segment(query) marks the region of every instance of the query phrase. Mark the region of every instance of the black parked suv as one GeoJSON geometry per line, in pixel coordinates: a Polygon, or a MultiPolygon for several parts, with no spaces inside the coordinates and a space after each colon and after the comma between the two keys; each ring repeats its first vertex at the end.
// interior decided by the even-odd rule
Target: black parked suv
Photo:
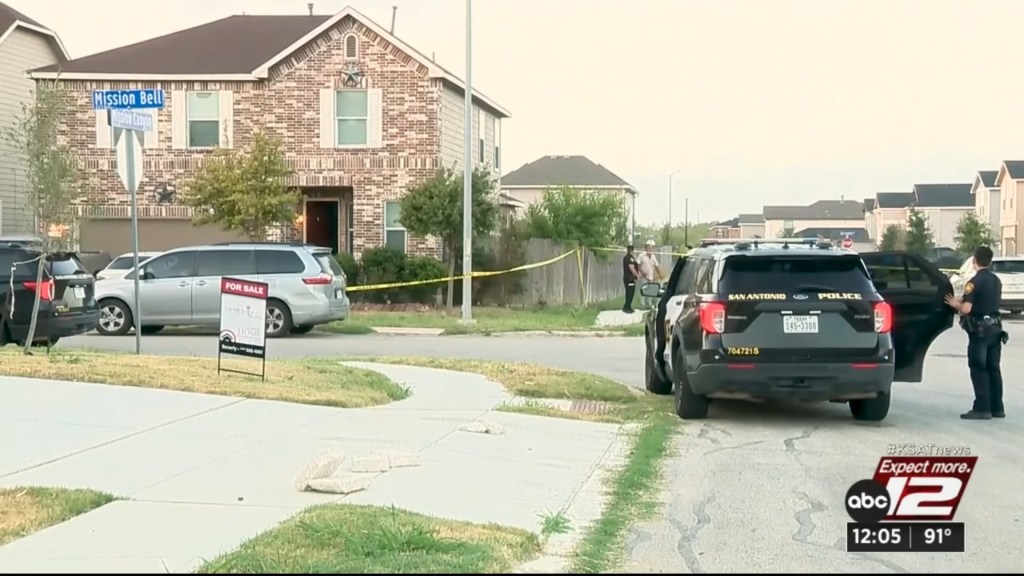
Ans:
{"type": "Polygon", "coordinates": [[[94,277],[74,255],[69,253],[50,254],[46,260],[42,283],[36,284],[39,250],[15,244],[2,244],[0,250],[0,347],[12,342],[22,346],[27,336],[36,292],[41,296],[34,343],[53,344],[61,338],[86,333],[96,328],[99,316],[97,304],[94,298],[94,277]]]}
{"type": "Polygon", "coordinates": [[[876,421],[888,416],[892,381],[921,382],[926,351],[937,336],[953,325],[954,312],[942,300],[953,291],[949,279],[924,258],[905,252],[858,253],[811,239],[706,240],[678,260],[666,284],[642,284],[641,294],[661,297],[657,306],[646,313],[646,388],[661,395],[675,392],[676,412],[684,419],[706,418],[711,399],[726,398],[848,402],[854,419],[876,421]]]}

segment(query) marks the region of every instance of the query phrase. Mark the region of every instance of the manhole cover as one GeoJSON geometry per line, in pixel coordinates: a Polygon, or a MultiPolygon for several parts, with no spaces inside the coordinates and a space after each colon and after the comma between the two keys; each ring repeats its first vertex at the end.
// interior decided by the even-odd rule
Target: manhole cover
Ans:
{"type": "Polygon", "coordinates": [[[613,405],[604,402],[588,400],[574,400],[571,405],[569,411],[584,414],[600,415],[609,413],[614,409],[613,405]]]}

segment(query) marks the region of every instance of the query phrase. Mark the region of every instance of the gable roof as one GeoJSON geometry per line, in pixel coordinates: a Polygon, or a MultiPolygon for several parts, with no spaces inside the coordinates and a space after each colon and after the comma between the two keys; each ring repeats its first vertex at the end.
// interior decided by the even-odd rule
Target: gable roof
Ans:
{"type": "Polygon", "coordinates": [[[973,184],[915,184],[913,192],[915,197],[914,203],[917,207],[926,208],[959,207],[974,207],[975,201],[971,194],[973,184]]]}
{"type": "Polygon", "coordinates": [[[872,212],[875,208],[876,202],[876,198],[865,198],[863,201],[864,210],[867,212],[872,212]]]}
{"type": "Polygon", "coordinates": [[[822,200],[807,206],[765,206],[763,212],[765,220],[818,220],[837,219],[842,220],[859,219],[863,217],[863,204],[857,201],[833,200],[822,200]]]}
{"type": "Polygon", "coordinates": [[[914,202],[915,197],[913,192],[880,192],[876,194],[877,204],[877,208],[883,209],[890,208],[906,208],[914,202]]]}
{"type": "Polygon", "coordinates": [[[985,170],[983,171],[979,171],[976,178],[976,183],[980,180],[981,185],[988,188],[996,187],[996,179],[999,171],[993,171],[985,170]]]}
{"type": "Polygon", "coordinates": [[[996,178],[996,184],[997,186],[1001,185],[1003,179],[1007,176],[1015,180],[1024,179],[1024,161],[1020,160],[1007,160],[1002,163],[996,178]]]}
{"type": "Polygon", "coordinates": [[[623,179],[606,168],[584,156],[579,155],[567,156],[548,155],[540,158],[524,165],[501,177],[501,188],[529,188],[553,186],[571,186],[605,188],[624,188],[636,194],[635,188],[623,179]]]}
{"type": "MultiPolygon", "coordinates": [[[[29,76],[35,79],[61,78],[70,80],[147,81],[201,80],[206,81],[258,81],[268,78],[270,69],[288,58],[348,17],[353,19],[403,52],[428,70],[428,77],[442,80],[464,94],[465,86],[463,81],[422,54],[352,7],[348,6],[332,16],[318,15],[236,15],[158,37],[63,63],[30,71],[29,76]]],[[[511,116],[507,110],[474,89],[474,99],[503,118],[511,116]]]]}
{"type": "Polygon", "coordinates": [[[818,238],[818,237],[836,242],[840,242],[846,235],[850,235],[853,242],[871,242],[870,236],[867,230],[863,228],[838,228],[816,227],[814,228],[806,228],[795,233],[794,236],[800,238],[818,238]]]}
{"type": "Polygon", "coordinates": [[[69,54],[57,34],[37,21],[33,19],[3,3],[0,3],[0,44],[5,40],[19,27],[49,37],[55,46],[60,58],[64,60],[70,60],[69,54]]]}
{"type": "Polygon", "coordinates": [[[740,214],[738,217],[738,224],[764,224],[764,218],[763,214],[740,214]]]}

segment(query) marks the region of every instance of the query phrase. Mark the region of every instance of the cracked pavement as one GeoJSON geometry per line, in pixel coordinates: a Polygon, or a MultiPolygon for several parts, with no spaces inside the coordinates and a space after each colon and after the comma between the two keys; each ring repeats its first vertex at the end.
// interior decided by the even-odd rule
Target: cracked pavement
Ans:
{"type": "MultiPolygon", "coordinates": [[[[923,383],[894,383],[893,404],[887,420],[877,423],[854,422],[845,404],[783,405],[715,401],[708,420],[687,422],[666,465],[659,495],[663,506],[655,520],[637,525],[627,537],[625,569],[637,573],[773,572],[887,573],[894,572],[1021,572],[1019,545],[1024,539],[1024,503],[1019,480],[1024,461],[1024,392],[1016,384],[1024,369],[1024,324],[1010,323],[1007,328],[1012,337],[1003,354],[1006,420],[966,421],[958,419],[973,398],[965,360],[966,337],[958,328],[949,329],[931,346],[923,383]],[[845,552],[845,528],[848,518],[842,501],[850,484],[870,476],[890,442],[969,446],[980,460],[956,515],[966,526],[966,553],[923,553],[853,554],[845,552]]],[[[269,341],[268,357],[300,357],[310,355],[393,355],[524,361],[599,374],[642,388],[644,348],[642,338],[591,338],[452,336],[343,336],[314,333],[301,337],[269,341]]],[[[146,353],[213,356],[217,352],[211,336],[143,336],[143,348],[146,353]]],[[[83,336],[59,345],[133,351],[134,337],[83,336]]]]}

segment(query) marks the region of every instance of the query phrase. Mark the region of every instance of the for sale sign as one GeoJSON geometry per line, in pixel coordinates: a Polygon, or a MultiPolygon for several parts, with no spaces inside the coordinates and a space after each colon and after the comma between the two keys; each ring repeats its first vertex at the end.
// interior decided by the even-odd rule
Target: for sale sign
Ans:
{"type": "Polygon", "coordinates": [[[264,359],[266,346],[266,306],[268,294],[268,284],[227,277],[221,279],[221,297],[219,343],[219,353],[264,359]]]}

